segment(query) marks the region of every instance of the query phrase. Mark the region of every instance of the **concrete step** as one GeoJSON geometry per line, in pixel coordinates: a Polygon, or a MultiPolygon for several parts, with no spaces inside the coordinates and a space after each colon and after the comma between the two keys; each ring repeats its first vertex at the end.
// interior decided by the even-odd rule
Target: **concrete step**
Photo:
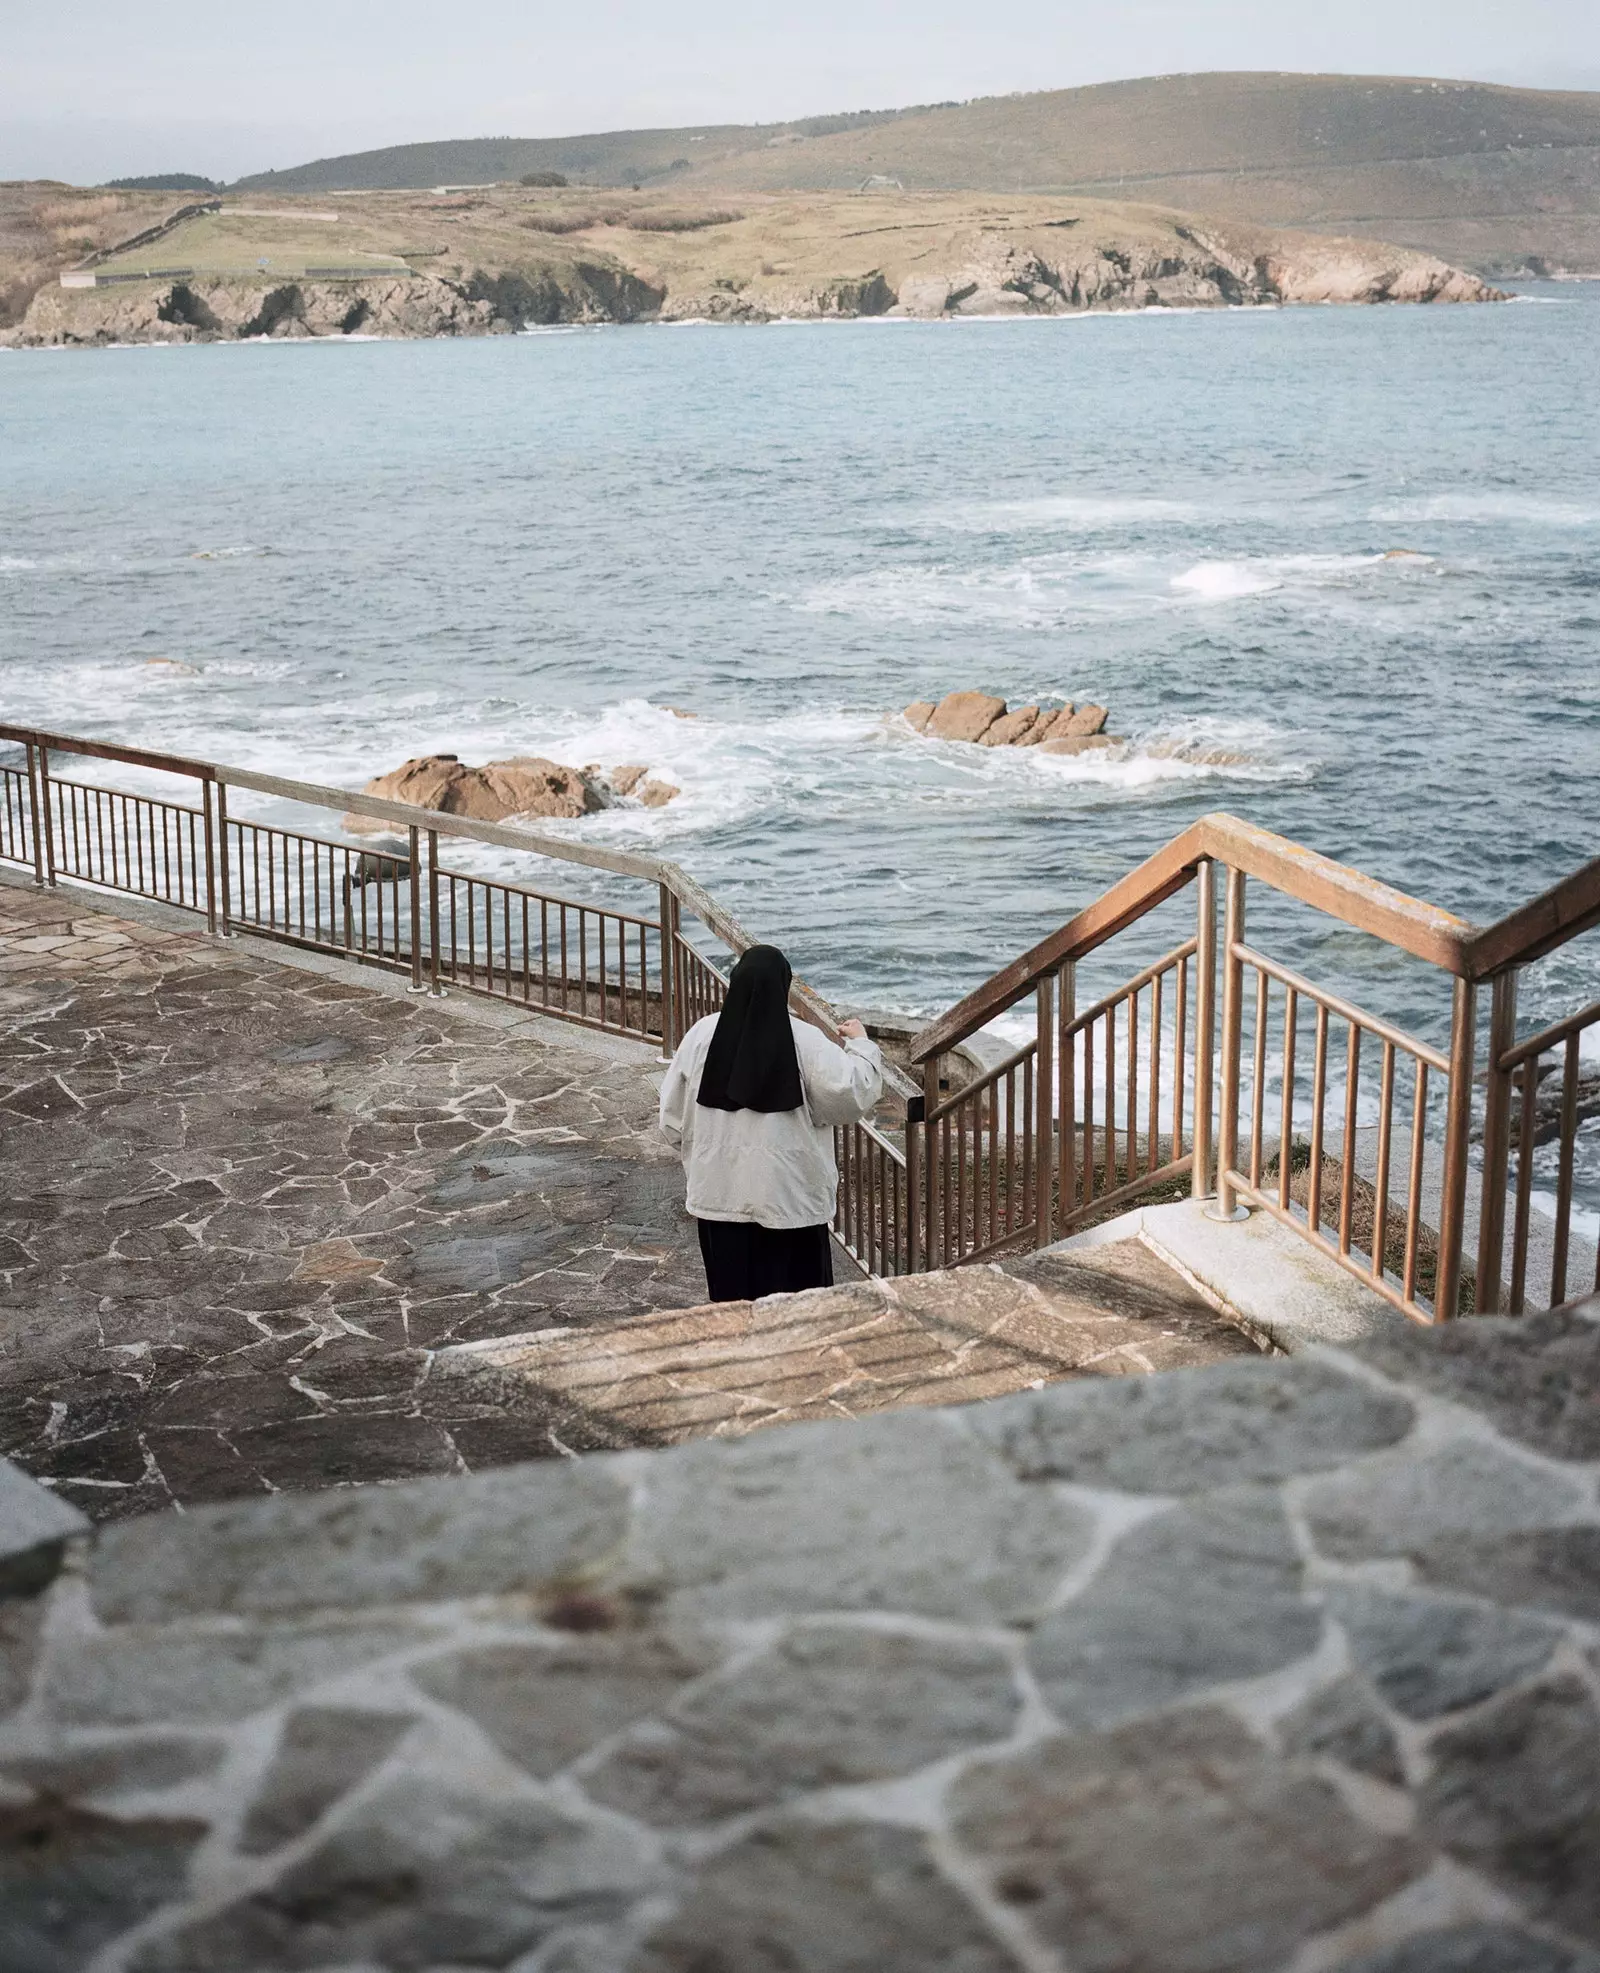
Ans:
{"type": "Polygon", "coordinates": [[[706,1436],[740,1436],[771,1425],[862,1416],[898,1407],[965,1403],[1072,1378],[1134,1376],[1256,1353],[1258,1346],[1135,1239],[1101,1246],[1088,1258],[1052,1252],[992,1265],[634,1317],[599,1328],[546,1330],[451,1347],[435,1353],[428,1376],[427,1409],[445,1417],[454,1401],[473,1408],[490,1403],[545,1428],[555,1451],[668,1445],[706,1436]]]}

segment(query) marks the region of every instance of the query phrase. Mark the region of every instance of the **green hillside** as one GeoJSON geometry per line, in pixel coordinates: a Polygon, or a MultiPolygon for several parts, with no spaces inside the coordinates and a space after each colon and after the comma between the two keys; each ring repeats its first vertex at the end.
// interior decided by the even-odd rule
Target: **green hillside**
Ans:
{"type": "Polygon", "coordinates": [[[669,184],[708,191],[851,190],[873,175],[896,179],[908,190],[1061,191],[1141,200],[1242,221],[1391,239],[1493,272],[1529,266],[1600,273],[1600,93],[1539,91],[1431,79],[1239,73],[1165,77],[783,124],[604,133],[571,138],[470,140],[359,153],[242,181],[241,188],[294,192],[397,188],[515,179],[530,171],[555,171],[588,185],[669,184]]]}

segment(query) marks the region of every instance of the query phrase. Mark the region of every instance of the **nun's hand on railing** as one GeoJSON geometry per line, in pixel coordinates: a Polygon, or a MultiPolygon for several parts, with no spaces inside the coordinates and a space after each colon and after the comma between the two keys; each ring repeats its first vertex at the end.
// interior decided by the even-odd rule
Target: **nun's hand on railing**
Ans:
{"type": "Polygon", "coordinates": [[[867,1032],[862,1022],[855,1019],[847,1019],[838,1024],[837,1031],[841,1038],[865,1038],[867,1032]]]}

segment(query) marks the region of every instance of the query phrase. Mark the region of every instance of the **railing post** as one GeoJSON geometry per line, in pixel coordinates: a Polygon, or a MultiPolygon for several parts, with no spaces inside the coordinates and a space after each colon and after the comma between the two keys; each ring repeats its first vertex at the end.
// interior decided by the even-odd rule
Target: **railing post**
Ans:
{"type": "Polygon", "coordinates": [[[32,847],[36,885],[42,889],[46,883],[43,835],[37,774],[36,750],[32,743],[27,743],[25,751],[28,774],[28,785],[32,847]]]}
{"type": "Polygon", "coordinates": [[[50,804],[48,758],[48,749],[42,743],[37,749],[38,765],[39,797],[43,823],[44,880],[52,889],[57,885],[53,822],[50,804]]]}
{"type": "Polygon", "coordinates": [[[218,930],[216,862],[216,839],[214,826],[212,795],[213,783],[209,776],[201,780],[207,921],[208,934],[216,937],[218,930]]]}
{"type": "Polygon", "coordinates": [[[906,1272],[912,1275],[920,1270],[923,1254],[922,1224],[923,1202],[920,1196],[926,1145],[925,1118],[925,1099],[921,1096],[907,1097],[905,1126],[906,1272]]]}
{"type": "Polygon", "coordinates": [[[220,778],[213,783],[216,803],[218,872],[220,895],[220,932],[223,937],[232,937],[231,875],[226,794],[226,784],[220,778]]]}
{"type": "Polygon", "coordinates": [[[677,966],[679,902],[675,894],[664,881],[659,887],[661,1006],[663,1059],[671,1059],[682,1039],[678,1016],[677,966]]]}
{"type": "MultiPolygon", "coordinates": [[[[937,1268],[942,1257],[942,1229],[940,1208],[943,1175],[937,1151],[939,1125],[935,1123],[924,1122],[925,1238],[924,1271],[931,1271],[937,1268]]],[[[940,1099],[939,1080],[940,1056],[934,1055],[923,1064],[923,1095],[924,1117],[937,1108],[940,1099]]]]}
{"type": "Polygon", "coordinates": [[[420,831],[417,825],[410,825],[408,832],[409,845],[408,856],[410,920],[410,949],[412,976],[411,991],[417,993],[424,991],[421,949],[420,831]]]}
{"type": "Polygon", "coordinates": [[[1076,964],[1070,960],[1060,966],[1057,1020],[1057,1062],[1059,1085],[1059,1155],[1060,1210],[1057,1224],[1063,1227],[1069,1222],[1077,1204],[1076,1053],[1073,1039],[1068,1032],[1076,1016],[1076,964]]]}
{"type": "Polygon", "coordinates": [[[429,889],[429,944],[430,948],[429,991],[433,997],[444,997],[440,983],[440,928],[439,905],[438,831],[431,829],[427,832],[429,889]]]}
{"type": "Polygon", "coordinates": [[[1434,1298],[1434,1321],[1450,1320],[1456,1313],[1462,1257],[1476,1018],[1476,987],[1471,981],[1455,980],[1450,1048],[1450,1075],[1438,1234],[1438,1258],[1434,1298]]]}
{"type": "Polygon", "coordinates": [[[1515,1043],[1517,976],[1514,966],[1493,977],[1486,1064],[1487,1085],[1483,1141],[1483,1161],[1479,1238],[1474,1304],[1477,1313],[1494,1314],[1500,1310],[1506,1201],[1512,1107],[1512,1072],[1500,1067],[1501,1058],[1515,1043]]]}
{"type": "MultiPolygon", "coordinates": [[[[1055,1084],[1054,1068],[1055,1010],[1053,976],[1047,975],[1036,986],[1036,1044],[1035,1065],[1037,1089],[1035,1115],[1036,1151],[1035,1157],[1036,1247],[1047,1247],[1054,1238],[1053,1181],[1054,1154],[1053,1127],[1055,1084]]],[[[991,1158],[995,1148],[991,1131],[991,1158]]]]}
{"type": "Polygon", "coordinates": [[[1220,1112],[1217,1125],[1217,1202],[1214,1216],[1220,1220],[1248,1217],[1245,1210],[1239,1209],[1235,1189],[1228,1177],[1238,1163],[1238,1119],[1242,1027],[1243,964],[1235,952],[1245,933],[1245,872],[1227,865],[1223,921],[1222,968],[1222,1016],[1220,1112]]]}
{"type": "Polygon", "coordinates": [[[1199,1200],[1209,1197],[1212,1190],[1213,1076],[1217,954],[1214,864],[1209,858],[1201,860],[1196,868],[1197,914],[1195,1067],[1194,1071],[1192,1197],[1199,1200]]]}

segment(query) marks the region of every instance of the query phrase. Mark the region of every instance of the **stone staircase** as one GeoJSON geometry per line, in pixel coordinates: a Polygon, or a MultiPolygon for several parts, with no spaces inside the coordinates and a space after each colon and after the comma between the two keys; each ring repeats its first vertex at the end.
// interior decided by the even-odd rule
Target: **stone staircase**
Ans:
{"type": "Polygon", "coordinates": [[[428,1380],[428,1409],[491,1405],[543,1430],[555,1452],[671,1445],[699,1437],[739,1437],[771,1425],[859,1417],[902,1407],[968,1403],[1070,1379],[1138,1376],[1257,1354],[1257,1345],[1136,1238],[1078,1253],[1056,1249],[1006,1262],[889,1280],[862,1280],[824,1290],[640,1315],[598,1328],[555,1327],[446,1348],[434,1354],[428,1380]]]}

